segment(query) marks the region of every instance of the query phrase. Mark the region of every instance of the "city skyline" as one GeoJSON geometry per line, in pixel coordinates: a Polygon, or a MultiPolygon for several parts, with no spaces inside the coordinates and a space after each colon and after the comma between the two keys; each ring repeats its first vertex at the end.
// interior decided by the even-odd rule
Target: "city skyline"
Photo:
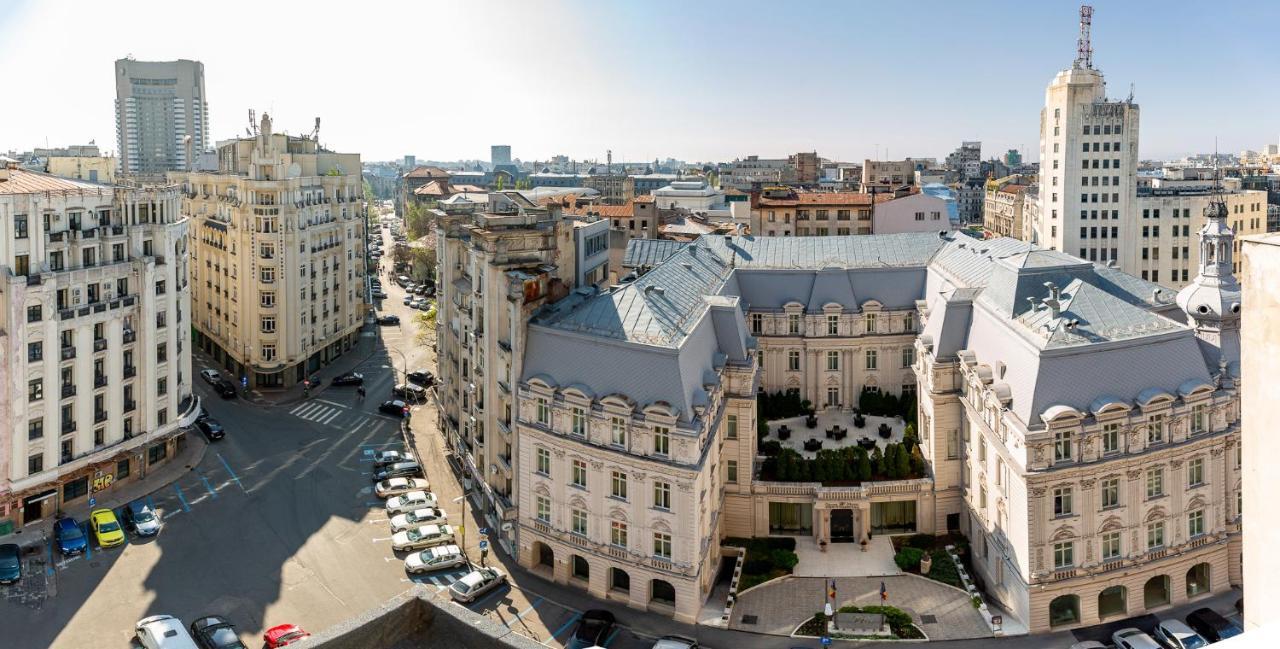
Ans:
{"type": "MultiPolygon", "coordinates": [[[[307,5],[242,6],[199,18],[207,35],[245,29],[246,23],[344,26],[358,44],[349,55],[315,54],[303,47],[286,47],[275,63],[284,69],[318,55],[333,59],[325,65],[294,66],[295,78],[250,70],[262,60],[258,49],[221,47],[222,39],[192,39],[184,28],[196,21],[165,6],[136,3],[131,11],[95,6],[40,5],[19,0],[0,23],[0,35],[17,51],[41,53],[42,66],[20,66],[11,82],[22,87],[60,78],[54,95],[11,105],[0,138],[7,149],[95,142],[115,151],[110,65],[128,54],[140,60],[196,59],[205,64],[213,141],[243,136],[248,109],[270,112],[281,130],[302,134],[321,116],[323,143],[337,150],[361,151],[365,160],[395,159],[407,154],[435,160],[487,159],[489,144],[505,142],[520,160],[544,160],[558,153],[581,159],[647,160],[670,157],[692,161],[722,161],[753,154],[771,158],[811,149],[830,159],[943,157],[963,140],[982,140],[986,158],[1016,147],[1031,161],[1037,160],[1038,116],[1047,82],[1074,59],[1078,3],[1067,2],[1028,7],[993,2],[975,13],[939,3],[925,17],[902,20],[882,6],[802,6],[780,17],[748,3],[729,15],[698,7],[608,5],[420,6],[395,9],[399,18],[307,5]],[[80,44],[127,29],[149,34],[146,42],[85,48],[80,44]],[[483,17],[485,30],[422,28],[432,24],[474,24],[483,17]],[[972,61],[973,73],[954,66],[957,54],[972,61]],[[411,82],[415,71],[444,82],[411,82]],[[812,105],[810,117],[797,112],[796,105],[812,105]]],[[[1280,10],[1270,6],[1166,4],[1157,12],[1111,1],[1094,6],[1094,63],[1111,81],[1108,96],[1123,99],[1135,83],[1135,101],[1143,107],[1141,158],[1167,159],[1211,150],[1216,137],[1221,152],[1254,149],[1276,140],[1276,125],[1239,115],[1264,115],[1280,98],[1276,83],[1194,83],[1221,77],[1222,62],[1248,61],[1250,41],[1236,37],[1235,25],[1257,22],[1280,10]],[[1168,43],[1214,43],[1209,53],[1168,43]]]]}

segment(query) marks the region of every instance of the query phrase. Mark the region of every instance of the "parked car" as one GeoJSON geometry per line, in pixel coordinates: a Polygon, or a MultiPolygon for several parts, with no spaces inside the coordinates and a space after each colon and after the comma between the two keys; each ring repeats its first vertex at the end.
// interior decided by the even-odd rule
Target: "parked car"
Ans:
{"type": "Polygon", "coordinates": [[[396,514],[426,508],[438,508],[438,501],[433,493],[421,491],[416,491],[389,498],[385,504],[385,509],[388,515],[396,514]]]}
{"type": "Polygon", "coordinates": [[[333,378],[330,383],[335,386],[362,385],[364,381],[364,378],[362,374],[357,372],[348,372],[333,378]]]}
{"type": "Polygon", "coordinates": [[[406,295],[402,301],[405,306],[411,306],[415,299],[412,295],[406,295]]]}
{"type": "Polygon", "coordinates": [[[215,391],[224,399],[229,399],[237,397],[237,388],[230,380],[224,379],[220,379],[214,386],[215,391]]]}
{"type": "Polygon", "coordinates": [[[478,598],[501,585],[507,577],[498,568],[488,567],[472,571],[451,584],[449,589],[451,597],[455,600],[462,602],[473,602],[478,598]]]}
{"type": "Polygon", "coordinates": [[[266,630],[263,637],[265,645],[267,649],[276,649],[287,646],[300,641],[312,635],[295,624],[282,624],[266,630]]]}
{"type": "Polygon", "coordinates": [[[391,530],[393,533],[405,530],[411,527],[427,524],[439,524],[447,522],[447,514],[441,510],[433,508],[420,508],[406,513],[393,516],[390,521],[391,530]]]}
{"type": "Polygon", "coordinates": [[[88,540],[80,525],[74,518],[66,517],[57,520],[54,525],[55,538],[60,552],[63,556],[73,556],[84,552],[88,545],[88,540]]]}
{"type": "Polygon", "coordinates": [[[425,401],[428,393],[424,387],[410,383],[405,384],[399,384],[394,386],[392,392],[394,396],[402,397],[406,401],[416,403],[425,401]]]}
{"type": "Polygon", "coordinates": [[[225,430],[221,424],[216,420],[212,418],[206,418],[197,421],[196,426],[210,442],[225,438],[225,430]]]}
{"type": "Polygon", "coordinates": [[[374,459],[375,467],[380,468],[384,466],[404,461],[411,461],[412,459],[409,455],[393,450],[387,450],[375,454],[374,459]]]}
{"type": "Polygon", "coordinates": [[[418,310],[427,311],[431,310],[432,304],[430,300],[423,299],[419,301],[417,308],[418,310]]]}
{"type": "Polygon", "coordinates": [[[422,573],[467,564],[467,560],[457,545],[449,544],[428,548],[411,554],[405,558],[405,570],[412,574],[422,573]]]}
{"type": "Polygon", "coordinates": [[[22,573],[21,556],[21,548],[16,544],[4,544],[0,546],[0,584],[12,584],[17,582],[21,579],[22,573]]]}
{"type": "Polygon", "coordinates": [[[411,383],[427,387],[430,387],[434,381],[434,376],[430,371],[424,370],[419,370],[408,373],[407,380],[411,383]]]}
{"type": "Polygon", "coordinates": [[[415,461],[405,461],[389,465],[375,472],[374,477],[375,481],[380,481],[396,477],[412,477],[420,475],[422,472],[421,466],[415,461]]]}
{"type": "Polygon", "coordinates": [[[387,294],[381,289],[374,289],[371,293],[372,299],[383,299],[387,298],[387,294]]]}
{"type": "Polygon", "coordinates": [[[376,495],[381,498],[387,498],[415,491],[425,491],[429,489],[429,484],[427,480],[422,478],[410,478],[398,477],[385,480],[378,483],[375,488],[376,495]]]}
{"type": "Polygon", "coordinates": [[[428,525],[415,527],[393,534],[392,543],[394,550],[412,550],[454,543],[455,539],[453,529],[450,525],[428,525]]]}
{"type": "Polygon", "coordinates": [[[408,308],[416,310],[419,309],[420,304],[420,300],[417,298],[412,298],[407,304],[408,308]]]}
{"type": "Polygon", "coordinates": [[[201,370],[200,375],[205,381],[211,385],[215,385],[222,378],[219,372],[214,369],[207,368],[201,370]]]}
{"type": "Polygon", "coordinates": [[[583,613],[572,635],[569,645],[584,648],[603,646],[613,630],[615,622],[615,617],[610,611],[601,609],[592,609],[583,613]]]}
{"type": "Polygon", "coordinates": [[[1162,649],[1160,645],[1149,635],[1139,629],[1131,627],[1127,627],[1114,632],[1112,635],[1112,639],[1117,649],[1162,649]]]}
{"type": "Polygon", "coordinates": [[[427,293],[432,287],[426,284],[423,284],[415,288],[415,294],[422,296],[427,295],[427,293]]]}
{"type": "Polygon", "coordinates": [[[400,320],[398,316],[389,314],[382,316],[377,319],[377,323],[383,326],[396,325],[400,325],[400,320]]]}
{"type": "Polygon", "coordinates": [[[1154,630],[1154,636],[1161,644],[1170,649],[1197,649],[1206,647],[1209,643],[1179,619],[1161,620],[1154,630]]]}
{"type": "Polygon", "coordinates": [[[1243,630],[1237,625],[1209,608],[1199,608],[1187,615],[1185,619],[1188,626],[1201,636],[1211,643],[1213,643],[1242,634],[1243,630]]]}
{"type": "Polygon", "coordinates": [[[152,536],[158,533],[160,529],[160,519],[153,507],[144,500],[134,500],[126,505],[122,510],[121,515],[126,528],[141,536],[152,536]]]}
{"type": "Polygon", "coordinates": [[[404,417],[406,415],[407,405],[404,401],[396,400],[390,400],[382,403],[379,407],[379,409],[382,413],[400,417],[404,417]]]}
{"type": "Polygon", "coordinates": [[[92,510],[90,517],[90,527],[100,548],[106,548],[118,546],[125,542],[125,535],[114,513],[109,509],[92,510]]]}
{"type": "Polygon", "coordinates": [[[197,643],[205,649],[249,649],[240,641],[233,624],[225,618],[218,616],[208,616],[197,619],[190,626],[191,632],[197,643]]]}
{"type": "Polygon", "coordinates": [[[197,645],[178,618],[168,615],[155,615],[139,620],[135,626],[135,637],[144,649],[199,649],[197,645]]]}
{"type": "Polygon", "coordinates": [[[675,635],[667,635],[658,639],[651,649],[699,649],[698,641],[687,637],[675,635]]]}

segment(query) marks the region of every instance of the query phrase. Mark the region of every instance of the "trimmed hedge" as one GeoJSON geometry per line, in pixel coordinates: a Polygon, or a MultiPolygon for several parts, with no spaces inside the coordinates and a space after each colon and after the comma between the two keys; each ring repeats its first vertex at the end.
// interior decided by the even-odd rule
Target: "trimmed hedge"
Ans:
{"type": "Polygon", "coordinates": [[[895,556],[894,560],[900,570],[914,572],[918,571],[920,562],[924,555],[924,551],[920,549],[912,547],[903,547],[895,556]]]}
{"type": "Polygon", "coordinates": [[[875,605],[863,607],[848,606],[840,608],[838,612],[851,613],[883,614],[891,630],[896,637],[902,639],[925,639],[924,635],[914,624],[910,615],[897,607],[875,605]]]}
{"type": "Polygon", "coordinates": [[[774,537],[752,538],[728,537],[721,544],[725,546],[740,547],[746,548],[746,555],[743,565],[743,571],[738,590],[741,591],[769,580],[791,573],[798,561],[798,557],[794,551],[797,539],[789,537],[774,537]]]}

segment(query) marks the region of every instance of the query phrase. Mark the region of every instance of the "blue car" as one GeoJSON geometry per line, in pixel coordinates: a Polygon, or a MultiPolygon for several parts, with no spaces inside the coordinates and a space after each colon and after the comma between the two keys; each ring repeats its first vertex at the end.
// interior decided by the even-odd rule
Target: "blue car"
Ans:
{"type": "Polygon", "coordinates": [[[65,556],[72,556],[84,552],[87,547],[88,541],[87,536],[83,531],[78,522],[73,518],[68,517],[57,520],[55,524],[55,538],[60,552],[65,556]]]}
{"type": "Polygon", "coordinates": [[[0,546],[0,584],[13,584],[20,580],[22,571],[21,569],[20,548],[17,544],[5,544],[0,546]]]}

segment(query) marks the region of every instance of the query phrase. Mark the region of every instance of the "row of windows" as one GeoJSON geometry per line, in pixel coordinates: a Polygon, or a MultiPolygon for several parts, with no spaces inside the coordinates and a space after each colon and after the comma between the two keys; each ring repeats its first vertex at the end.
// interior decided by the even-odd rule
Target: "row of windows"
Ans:
{"type": "MultiPolygon", "coordinates": [[[[1053,456],[1055,464],[1071,463],[1078,460],[1079,446],[1076,442],[1076,432],[1069,430],[1060,430],[1054,432],[1053,456]]],[[[1146,444],[1150,446],[1167,441],[1169,431],[1169,422],[1163,413],[1149,415],[1144,426],[1146,433],[1146,444]]],[[[1121,453],[1124,437],[1120,423],[1112,422],[1101,425],[1101,442],[1103,455],[1121,453]]],[[[1196,435],[1212,431],[1212,421],[1207,404],[1197,404],[1192,407],[1189,422],[1189,434],[1196,435]]]]}
{"type": "MultiPolygon", "coordinates": [[[[672,535],[662,532],[653,532],[652,556],[665,559],[672,559],[672,535]]],[[[611,520],[609,544],[616,547],[623,548],[629,548],[629,528],[627,523],[623,521],[611,520]]],[[[571,533],[582,536],[589,536],[589,514],[584,510],[573,508],[570,514],[571,533]]],[[[536,496],[536,520],[547,524],[551,524],[552,508],[550,499],[544,496],[536,496]]]]}
{"type": "MultiPolygon", "coordinates": [[[[1074,488],[1069,486],[1054,488],[1052,496],[1054,518],[1072,516],[1078,513],[1074,506],[1074,488]]],[[[1100,509],[1104,510],[1121,506],[1121,482],[1119,477],[1099,480],[1100,509]]],[[[1166,496],[1166,477],[1164,467],[1152,467],[1145,472],[1145,492],[1147,500],[1166,496]]],[[[1203,458],[1196,458],[1186,463],[1186,488],[1196,488],[1205,485],[1205,466],[1203,458]]]]}
{"type": "MultiPolygon", "coordinates": [[[[610,418],[610,443],[615,446],[623,448],[628,448],[628,423],[625,417],[614,416],[610,418]]],[[[570,431],[573,435],[585,438],[587,434],[588,414],[585,408],[575,406],[570,408],[570,431]]],[[[655,455],[668,456],[670,452],[670,428],[662,426],[654,426],[652,451],[655,455]]],[[[536,403],[536,421],[541,425],[551,427],[551,411],[550,402],[544,398],[537,398],[536,403]]],[[[733,417],[736,425],[736,416],[733,417]]]]}
{"type": "Polygon", "coordinates": [[[1106,203],[1110,202],[1119,203],[1119,193],[1114,193],[1108,194],[1104,193],[1100,194],[1095,193],[1091,194],[1087,194],[1081,193],[1081,203],[1106,203]]]}
{"type": "MultiPolygon", "coordinates": [[[[1075,567],[1075,541],[1066,541],[1053,544],[1054,568],[1059,570],[1075,567]]],[[[1103,561],[1119,559],[1122,555],[1122,532],[1105,532],[1101,537],[1101,557],[1103,561]]],[[[1161,549],[1166,545],[1166,521],[1157,521],[1146,524],[1146,551],[1161,549]]],[[[1194,538],[1205,534],[1205,513],[1202,508],[1187,513],[1187,533],[1189,538],[1194,538]]]]}
{"type": "MultiPolygon", "coordinates": [[[[1190,260],[1189,247],[1185,246],[1180,247],[1174,246],[1170,248],[1172,259],[1176,260],[1180,259],[1185,260],[1190,260]]],[[[1159,260],[1159,248],[1147,248],[1142,248],[1141,258],[1144,260],[1159,260]]]]}
{"type": "MultiPolygon", "coordinates": [[[[1147,238],[1152,237],[1156,238],[1160,237],[1160,226],[1142,226],[1142,237],[1147,238]]],[[[1175,225],[1169,231],[1173,237],[1179,236],[1186,237],[1190,237],[1190,232],[1189,225],[1185,225],[1181,226],[1181,230],[1175,225]]]]}
{"type": "MultiPolygon", "coordinates": [[[[864,350],[864,370],[878,370],[878,350],[864,350]]],[[[826,371],[840,371],[840,351],[826,351],[826,371]]],[[[800,350],[787,350],[787,371],[800,371],[800,350]]],[[[909,368],[914,365],[915,351],[913,347],[903,347],[901,351],[901,368],[909,368]]],[[[760,366],[764,367],[764,351],[759,351],[758,358],[760,366]]]]}
{"type": "MultiPolygon", "coordinates": [[[[802,314],[790,312],[787,316],[787,334],[792,335],[802,335],[802,314]]],[[[879,333],[880,314],[874,313],[864,313],[862,319],[865,332],[869,334],[879,333]]],[[[839,335],[840,314],[826,314],[826,335],[831,336],[839,335]]],[[[763,331],[763,313],[751,313],[750,318],[750,326],[753,335],[761,335],[763,331]]],[[[914,316],[910,311],[903,315],[903,331],[912,332],[915,328],[914,316]]],[[[893,325],[889,324],[890,331],[893,325]]],[[[890,318],[887,314],[886,320],[890,318]]]]}
{"type": "MultiPolygon", "coordinates": [[[[671,483],[664,481],[654,481],[651,504],[654,508],[668,511],[672,510],[671,483]]],[[[628,475],[623,471],[611,470],[609,497],[629,502],[629,484],[628,475]]],[[[589,470],[585,460],[571,459],[569,486],[588,491],[589,470]]],[[[536,465],[535,472],[550,479],[552,473],[550,451],[539,447],[536,451],[536,465]]]]}
{"type": "Polygon", "coordinates": [[[1108,227],[1104,226],[1100,228],[1096,226],[1089,227],[1080,226],[1080,239],[1111,238],[1118,238],[1118,226],[1111,226],[1108,231],[1108,227]]]}
{"type": "MultiPolygon", "coordinates": [[[[836,220],[850,220],[851,214],[851,210],[847,209],[836,210],[836,220]]],[[[829,209],[817,209],[815,212],[815,220],[829,220],[829,209]]],[[[810,218],[810,211],[806,209],[798,209],[796,212],[796,221],[807,220],[810,218]]],[[[861,212],[867,212],[869,213],[866,209],[861,212]]]]}
{"type": "Polygon", "coordinates": [[[1099,261],[1118,260],[1118,248],[1079,248],[1079,258],[1091,261],[1099,261]]]}
{"type": "MultiPolygon", "coordinates": [[[[1098,210],[1080,210],[1080,219],[1098,220],[1100,215],[1102,219],[1119,219],[1119,214],[1118,210],[1101,210],[1101,215],[1098,210]]],[[[1055,219],[1056,217],[1056,210],[1055,212],[1055,219]]]]}
{"type": "Polygon", "coordinates": [[[1120,142],[1116,141],[1117,142],[1086,142],[1082,143],[1082,151],[1085,152],[1112,152],[1110,151],[1121,152],[1121,147],[1120,142]]]}

